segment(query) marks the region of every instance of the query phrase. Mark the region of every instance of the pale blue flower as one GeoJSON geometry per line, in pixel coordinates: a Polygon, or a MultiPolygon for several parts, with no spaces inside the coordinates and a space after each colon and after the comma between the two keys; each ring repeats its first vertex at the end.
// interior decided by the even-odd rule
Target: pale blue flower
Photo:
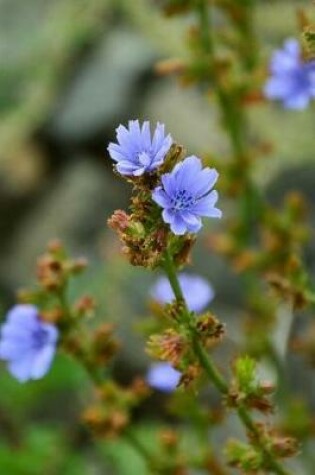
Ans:
{"type": "Polygon", "coordinates": [[[169,363],[161,362],[163,363],[156,363],[151,365],[148,371],[146,378],[147,383],[153,388],[161,391],[167,393],[173,392],[176,388],[180,380],[181,373],[173,368],[169,363]]]}
{"type": "Polygon", "coordinates": [[[215,218],[220,218],[222,214],[220,210],[214,206],[218,199],[218,195],[217,191],[211,190],[218,178],[218,172],[214,169],[206,168],[202,169],[202,164],[200,159],[195,156],[190,156],[183,161],[177,164],[171,172],[161,176],[162,186],[156,187],[152,194],[152,198],[157,204],[163,208],[162,216],[165,223],[168,223],[173,233],[177,235],[182,235],[187,232],[194,233],[198,232],[202,226],[201,217],[205,216],[215,218]]]}
{"type": "Polygon", "coordinates": [[[161,165],[172,144],[172,139],[170,135],[165,136],[164,125],[158,122],[154,134],[151,139],[150,123],[146,120],[140,128],[139,120],[130,120],[127,128],[121,125],[116,129],[117,143],[109,143],[108,150],[110,156],[116,163],[116,169],[120,174],[128,176],[140,176],[146,173],[151,172],[161,165]]]}
{"type": "Polygon", "coordinates": [[[58,337],[58,331],[56,327],[50,323],[46,323],[40,319],[37,308],[33,305],[15,305],[7,314],[6,322],[1,327],[0,350],[0,359],[6,360],[9,372],[19,381],[23,382],[34,379],[34,380],[42,378],[48,371],[51,365],[56,349],[56,345],[58,337]]]}
{"type": "Polygon", "coordinates": [[[315,60],[307,62],[302,58],[300,43],[295,39],[287,39],[282,49],[277,50],[273,53],[270,65],[270,71],[271,75],[264,88],[265,95],[268,99],[281,101],[286,108],[293,109],[305,109],[308,105],[312,98],[315,98],[315,60]]]}
{"type": "MultiPolygon", "coordinates": [[[[211,285],[205,279],[200,276],[186,273],[180,273],[178,276],[180,286],[189,310],[197,313],[202,312],[207,305],[214,299],[214,291],[211,285]]],[[[150,293],[151,297],[162,304],[171,303],[175,298],[173,291],[167,278],[162,275],[155,283],[151,289],[150,293]]]]}

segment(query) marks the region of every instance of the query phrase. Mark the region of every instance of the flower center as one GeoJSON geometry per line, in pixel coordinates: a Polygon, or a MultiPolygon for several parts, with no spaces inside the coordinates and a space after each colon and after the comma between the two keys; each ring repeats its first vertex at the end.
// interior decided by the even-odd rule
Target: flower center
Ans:
{"type": "Polygon", "coordinates": [[[38,350],[44,347],[46,344],[48,340],[48,336],[49,336],[47,331],[41,328],[36,330],[35,330],[32,335],[33,339],[33,347],[38,350]]]}
{"type": "Polygon", "coordinates": [[[173,211],[186,210],[190,208],[194,205],[195,201],[194,197],[188,192],[186,190],[182,189],[182,190],[177,191],[174,197],[173,196],[171,200],[172,206],[173,211]]]}

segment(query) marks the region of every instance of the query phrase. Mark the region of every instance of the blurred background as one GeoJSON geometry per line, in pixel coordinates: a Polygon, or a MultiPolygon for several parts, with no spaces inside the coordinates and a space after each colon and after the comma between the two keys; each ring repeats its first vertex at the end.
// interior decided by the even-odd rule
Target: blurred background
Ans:
{"type": "MultiPolygon", "coordinates": [[[[106,227],[106,220],[115,209],[127,207],[130,189],[112,173],[112,165],[105,148],[115,137],[115,127],[137,118],[163,122],[176,141],[184,144],[188,151],[200,155],[204,153],[228,154],[228,144],[215,107],[197,88],[180,88],[175,78],[159,77],[153,72],[156,61],[169,57],[184,58],[188,54],[185,41],[188,17],[164,18],[155,0],[0,0],[0,303],[3,316],[13,302],[16,289],[34,283],[34,269],[37,256],[44,251],[47,242],[54,237],[61,238],[73,256],[88,256],[91,264],[89,271],[72,290],[74,296],[87,289],[99,300],[101,317],[118,323],[118,334],[123,342],[123,350],[116,364],[117,379],[125,382],[135,374],[144,374],[147,363],[143,338],[134,331],[135,322],[147,315],[146,296],[155,277],[140,269],[133,269],[119,256],[117,239],[106,227]]],[[[40,382],[19,385],[1,367],[0,382],[0,472],[9,475],[94,475],[117,472],[128,475],[145,473],[140,460],[122,443],[93,448],[84,442],[77,420],[91,389],[84,375],[73,362],[60,355],[46,378],[40,382]]],[[[288,189],[302,189],[311,205],[310,214],[315,222],[314,107],[304,112],[285,111],[271,103],[251,109],[250,133],[273,144],[273,150],[257,167],[257,181],[265,187],[268,198],[276,206],[288,189]]],[[[229,337],[237,342],[239,329],[237,322],[242,293],[237,278],[220,258],[210,255],[201,237],[194,252],[192,270],[208,278],[216,290],[214,307],[228,324],[229,337]]],[[[274,47],[281,45],[284,38],[298,35],[296,7],[303,6],[311,7],[311,1],[257,1],[256,21],[258,34],[263,45],[262,54],[266,61],[274,47]]],[[[306,372],[301,378],[301,390],[307,391],[314,403],[314,392],[306,372]]],[[[309,269],[315,271],[315,250],[312,242],[306,250],[309,269]]],[[[146,424],[146,437],[150,437],[150,425],[146,424]]],[[[210,222],[205,231],[213,230],[214,224],[210,222]]]]}

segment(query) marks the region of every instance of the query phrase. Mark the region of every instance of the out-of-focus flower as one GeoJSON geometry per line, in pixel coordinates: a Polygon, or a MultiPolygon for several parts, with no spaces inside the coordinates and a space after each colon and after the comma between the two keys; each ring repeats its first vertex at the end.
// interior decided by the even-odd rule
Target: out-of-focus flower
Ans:
{"type": "Polygon", "coordinates": [[[151,172],[163,163],[164,159],[172,144],[172,139],[170,135],[165,136],[164,125],[158,122],[152,139],[151,140],[150,123],[146,120],[140,128],[139,120],[133,120],[128,122],[128,128],[120,125],[116,130],[117,143],[109,143],[108,150],[110,157],[116,162],[116,169],[120,174],[130,176],[140,176],[147,172],[151,172]]]}
{"type": "Polygon", "coordinates": [[[156,363],[151,365],[148,371],[146,378],[147,382],[152,388],[157,389],[163,392],[169,393],[175,390],[179,382],[181,375],[181,373],[173,368],[169,363],[156,363]]]}
{"type": "Polygon", "coordinates": [[[173,233],[177,235],[182,235],[188,232],[197,233],[202,226],[201,217],[204,216],[215,218],[220,218],[222,214],[220,210],[215,207],[218,197],[218,193],[214,190],[210,191],[218,179],[218,172],[214,169],[206,168],[202,169],[202,164],[200,159],[195,156],[190,156],[175,166],[172,171],[161,176],[162,186],[158,186],[152,193],[153,200],[160,206],[164,208],[162,214],[164,222],[168,223],[173,233]]]}
{"type": "Polygon", "coordinates": [[[58,330],[54,325],[41,321],[36,306],[25,304],[23,305],[16,305],[8,312],[6,321],[1,328],[0,351],[0,359],[7,361],[9,371],[18,381],[23,382],[33,379],[40,379],[47,373],[49,369],[56,350],[56,345],[58,337],[58,330]]]}
{"type": "Polygon", "coordinates": [[[268,80],[264,88],[265,95],[268,99],[281,101],[286,108],[295,109],[305,109],[308,105],[311,99],[315,97],[315,60],[305,62],[302,57],[300,43],[295,39],[287,39],[284,44],[283,48],[275,51],[272,56],[270,64],[270,70],[271,76],[268,80]]]}
{"type": "MultiPolygon", "coordinates": [[[[182,273],[178,275],[181,289],[189,310],[196,312],[201,312],[210,302],[214,297],[214,291],[211,285],[203,278],[197,275],[182,273]]],[[[171,303],[175,298],[173,291],[167,278],[163,276],[159,278],[153,286],[150,292],[151,297],[162,304],[171,303]]]]}

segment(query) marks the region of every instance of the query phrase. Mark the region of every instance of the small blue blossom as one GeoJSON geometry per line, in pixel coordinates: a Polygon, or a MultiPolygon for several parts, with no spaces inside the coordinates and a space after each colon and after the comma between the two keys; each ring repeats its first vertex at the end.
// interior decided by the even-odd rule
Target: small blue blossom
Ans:
{"type": "Polygon", "coordinates": [[[112,159],[117,162],[116,169],[120,174],[130,176],[140,176],[147,172],[151,172],[162,164],[166,155],[172,144],[172,139],[170,135],[165,136],[164,125],[158,122],[152,139],[151,138],[150,125],[148,121],[145,121],[141,128],[138,120],[130,120],[127,128],[121,125],[116,130],[117,143],[110,143],[108,147],[108,151],[112,159]]]}
{"type": "Polygon", "coordinates": [[[56,345],[58,337],[58,331],[54,325],[41,321],[36,306],[25,304],[16,305],[8,312],[6,322],[1,326],[0,349],[0,359],[7,361],[9,372],[20,382],[25,382],[32,379],[40,379],[47,373],[49,369],[56,350],[56,345]]]}
{"type": "Polygon", "coordinates": [[[195,233],[199,231],[202,226],[201,217],[204,216],[215,218],[220,218],[222,214],[220,210],[215,207],[218,198],[218,194],[215,190],[211,191],[218,178],[218,172],[214,169],[206,168],[202,169],[202,164],[200,159],[195,156],[190,156],[175,166],[172,171],[161,176],[162,186],[158,186],[152,193],[153,200],[160,206],[164,208],[162,214],[164,222],[169,224],[173,233],[177,235],[182,235],[188,232],[195,233]]]}
{"type": "Polygon", "coordinates": [[[180,380],[181,373],[173,368],[169,363],[164,363],[160,363],[152,364],[149,369],[146,378],[147,383],[153,388],[161,391],[167,393],[173,392],[176,388],[180,380]]]}
{"type": "Polygon", "coordinates": [[[295,39],[287,39],[284,44],[283,48],[275,51],[272,57],[270,65],[270,71],[271,75],[266,84],[264,90],[265,95],[268,99],[281,101],[286,108],[291,109],[305,109],[308,105],[311,99],[315,97],[315,61],[305,62],[302,57],[300,43],[295,39]]]}
{"type": "MultiPolygon", "coordinates": [[[[198,313],[204,310],[204,308],[214,299],[214,291],[211,285],[203,278],[197,275],[182,273],[178,275],[179,283],[188,307],[192,311],[198,313]]],[[[171,303],[175,298],[173,291],[167,278],[163,276],[159,278],[153,286],[150,292],[151,297],[162,304],[171,303]]]]}

